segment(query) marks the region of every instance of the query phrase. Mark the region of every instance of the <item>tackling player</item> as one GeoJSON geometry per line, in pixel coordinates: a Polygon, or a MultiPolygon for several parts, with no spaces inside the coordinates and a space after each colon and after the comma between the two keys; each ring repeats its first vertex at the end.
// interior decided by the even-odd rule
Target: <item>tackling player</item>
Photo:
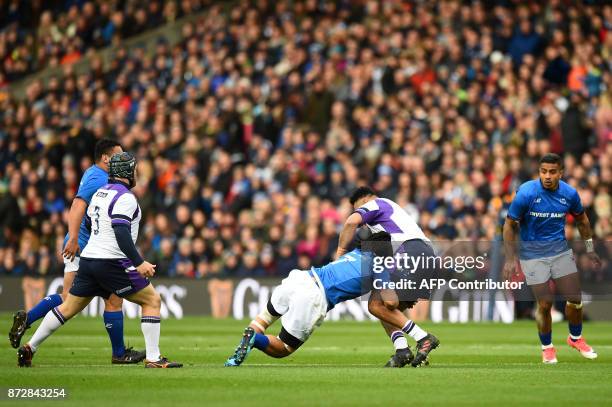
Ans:
{"type": "MultiPolygon", "coordinates": [[[[241,365],[253,347],[258,349],[270,356],[280,358],[288,356],[297,350],[310,336],[317,327],[321,325],[327,312],[340,302],[359,297],[371,291],[374,277],[387,280],[388,276],[374,274],[370,262],[370,253],[356,249],[345,254],[335,261],[319,268],[314,267],[309,270],[293,270],[281,284],[273,290],[271,298],[266,307],[249,325],[244,331],[243,336],[235,352],[224,364],[229,367],[241,365]],[[279,336],[265,335],[266,329],[280,317],[282,322],[282,327],[279,336]]],[[[380,317],[392,325],[404,325],[408,319],[398,309],[390,310],[383,306],[379,313],[380,317]]],[[[383,232],[372,235],[371,240],[389,241],[389,234],[383,232]]],[[[413,360],[413,356],[409,349],[409,362],[413,360]]],[[[421,362],[412,364],[418,366],[421,362]]]]}
{"type": "MultiPolygon", "coordinates": [[[[85,212],[94,192],[108,182],[108,164],[112,155],[123,151],[119,143],[110,139],[101,139],[95,144],[94,157],[95,164],[86,170],[81,180],[77,194],[72,203],[68,217],[68,232],[64,240],[63,254],[65,263],[63,288],[62,295],[54,294],[46,297],[28,312],[21,310],[14,314],[12,327],[9,333],[9,337],[12,347],[18,348],[22,337],[30,326],[38,320],[42,318],[52,309],[61,304],[66,297],[75,277],[79,269],[79,252],[85,248],[90,236],[90,230],[84,218],[85,212]]],[[[143,352],[136,351],[131,348],[126,348],[124,344],[122,299],[116,295],[112,295],[105,300],[104,323],[112,345],[112,364],[124,364],[137,363],[143,360],[145,356],[143,352]]]]}
{"type": "MultiPolygon", "coordinates": [[[[391,200],[377,197],[374,191],[368,187],[360,187],[355,190],[350,198],[350,202],[356,210],[347,218],[340,234],[336,257],[342,256],[346,251],[358,227],[365,224],[374,233],[382,231],[390,234],[394,253],[404,252],[427,256],[435,256],[433,249],[424,233],[411,216],[396,203],[391,200]]],[[[401,367],[408,363],[410,351],[404,334],[409,334],[417,343],[415,362],[420,363],[426,360],[429,353],[439,346],[439,340],[434,336],[426,332],[410,319],[405,324],[393,326],[386,322],[376,314],[385,306],[394,307],[390,303],[385,301],[378,295],[371,295],[369,303],[369,311],[379,319],[394,345],[396,352],[387,363],[385,367],[401,367]]],[[[421,298],[429,298],[429,294],[418,290],[410,293],[402,293],[411,297],[403,300],[415,301],[421,298]]],[[[413,275],[422,278],[430,275],[430,270],[415,270],[413,275]]]]}
{"type": "Polygon", "coordinates": [[[503,230],[506,259],[504,267],[504,277],[508,280],[516,269],[516,243],[519,230],[520,234],[519,255],[521,268],[528,284],[531,288],[538,303],[536,319],[543,352],[542,357],[543,363],[557,363],[556,353],[552,343],[551,309],[553,304],[553,295],[550,290],[549,279],[553,279],[557,290],[566,301],[565,313],[569,322],[568,345],[577,350],[586,358],[594,360],[597,356],[592,347],[588,345],[582,336],[582,303],[579,276],[572,251],[568,246],[565,236],[566,215],[570,213],[574,216],[581,236],[585,241],[588,255],[597,267],[601,267],[601,261],[594,251],[590,224],[576,189],[560,180],[563,175],[562,158],[555,154],[546,154],[541,158],[539,168],[539,179],[526,182],[520,186],[510,206],[503,230]]]}
{"type": "Polygon", "coordinates": [[[135,244],[138,234],[141,212],[136,198],[130,190],[135,184],[136,161],[133,155],[127,152],[112,155],[109,164],[109,183],[96,191],[87,209],[87,219],[91,227],[91,238],[81,254],[80,267],[65,301],[47,314],[29,342],[18,349],[18,366],[23,367],[31,366],[32,357],[44,340],[89,304],[94,295],[108,298],[112,293],[142,306],[141,328],[145,339],[146,351],[145,368],[175,368],[182,367],[181,363],[171,362],[161,356],[159,350],[161,297],[147,279],[155,274],[155,266],[143,260],[136,248],[135,244]]]}

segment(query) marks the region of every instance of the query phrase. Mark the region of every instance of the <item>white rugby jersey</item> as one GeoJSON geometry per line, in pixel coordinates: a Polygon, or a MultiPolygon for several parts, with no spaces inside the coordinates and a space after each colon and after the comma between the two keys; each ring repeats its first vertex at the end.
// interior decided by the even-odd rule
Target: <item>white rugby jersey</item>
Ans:
{"type": "Polygon", "coordinates": [[[81,254],[84,258],[107,259],[125,259],[126,255],[121,250],[118,245],[112,225],[123,224],[130,226],[132,239],[135,243],[138,236],[139,224],[141,217],[141,211],[136,198],[126,185],[117,181],[109,180],[109,184],[103,186],[95,192],[87,209],[86,220],[91,226],[91,233],[88,243],[81,254]]]}
{"type": "Polygon", "coordinates": [[[428,241],[429,240],[415,221],[406,211],[393,201],[385,198],[377,198],[368,202],[356,210],[362,217],[364,222],[373,233],[380,232],[385,232],[390,233],[394,251],[404,242],[408,240],[417,239],[428,241]]]}

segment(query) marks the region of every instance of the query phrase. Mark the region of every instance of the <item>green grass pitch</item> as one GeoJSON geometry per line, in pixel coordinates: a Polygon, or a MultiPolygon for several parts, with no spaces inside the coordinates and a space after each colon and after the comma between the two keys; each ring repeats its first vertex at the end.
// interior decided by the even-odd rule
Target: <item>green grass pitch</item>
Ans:
{"type": "MultiPolygon", "coordinates": [[[[554,324],[553,339],[557,346],[559,365],[551,366],[542,365],[534,322],[518,322],[510,325],[494,324],[475,324],[459,325],[422,323],[423,327],[440,337],[441,346],[430,355],[431,366],[421,368],[385,369],[381,368],[393,350],[379,324],[368,322],[328,322],[318,329],[307,343],[291,357],[280,360],[269,358],[255,349],[241,368],[224,368],[222,364],[237,344],[246,321],[218,320],[191,317],[180,320],[163,320],[162,325],[161,353],[186,364],[182,370],[148,370],[141,366],[114,366],[110,364],[110,346],[101,318],[87,318],[79,316],[63,327],[39,349],[31,369],[16,368],[16,352],[5,340],[0,357],[0,387],[66,387],[70,395],[66,400],[53,404],[88,405],[239,405],[243,406],[264,405],[328,405],[339,406],[404,404],[409,405],[572,405],[612,405],[612,323],[592,322],[585,325],[585,336],[600,354],[597,360],[586,360],[565,344],[566,324],[554,324]]],[[[142,348],[144,343],[137,320],[126,320],[126,342],[142,348]]],[[[42,405],[48,402],[8,402],[0,396],[0,405],[42,405]]],[[[4,314],[0,327],[8,333],[11,317],[4,314]]],[[[276,324],[270,332],[278,333],[276,324]]],[[[24,339],[31,337],[31,329],[24,339]]]]}

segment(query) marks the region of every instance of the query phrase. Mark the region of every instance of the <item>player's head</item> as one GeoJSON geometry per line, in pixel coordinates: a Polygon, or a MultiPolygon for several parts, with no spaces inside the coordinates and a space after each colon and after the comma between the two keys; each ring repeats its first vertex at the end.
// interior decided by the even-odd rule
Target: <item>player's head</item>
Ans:
{"type": "Polygon", "coordinates": [[[540,180],[545,189],[556,190],[563,173],[563,164],[562,159],[558,154],[548,153],[541,158],[539,162],[539,174],[540,180]]]}
{"type": "Polygon", "coordinates": [[[366,186],[361,186],[355,190],[352,194],[350,198],[350,202],[355,209],[360,207],[369,201],[376,198],[376,194],[370,187],[366,186]]]}
{"type": "Polygon", "coordinates": [[[104,138],[97,141],[94,151],[94,160],[96,164],[104,169],[108,172],[109,168],[108,169],[109,162],[112,156],[119,153],[123,152],[122,146],[116,141],[108,138],[104,138]]]}
{"type": "Polygon", "coordinates": [[[391,243],[391,235],[386,232],[378,232],[374,233],[366,226],[362,226],[357,233],[357,242],[363,252],[371,252],[378,256],[393,256],[393,251],[391,243]]]}
{"type": "Polygon", "coordinates": [[[135,185],[136,159],[134,155],[128,152],[121,152],[112,156],[109,163],[109,178],[118,179],[124,179],[128,181],[130,188],[131,188],[135,185]]]}

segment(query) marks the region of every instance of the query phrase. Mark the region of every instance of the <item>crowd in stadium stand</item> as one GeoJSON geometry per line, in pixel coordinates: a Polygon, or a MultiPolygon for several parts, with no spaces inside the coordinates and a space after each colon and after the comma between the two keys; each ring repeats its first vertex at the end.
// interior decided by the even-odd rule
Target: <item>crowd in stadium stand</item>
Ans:
{"type": "MultiPolygon", "coordinates": [[[[60,274],[63,266],[60,253],[67,222],[67,212],[83,171],[90,165],[96,139],[114,137],[139,158],[138,196],[144,215],[138,244],[146,259],[157,264],[158,275],[197,278],[212,276],[284,276],[293,268],[303,269],[329,261],[335,252],[340,224],[353,211],[347,199],[354,187],[369,183],[384,197],[394,199],[416,218],[431,240],[495,240],[516,186],[537,175],[537,161],[545,151],[564,154],[567,181],[578,189],[594,230],[598,251],[612,237],[610,189],[612,174],[612,6],[596,2],[522,2],[278,1],[240,2],[225,15],[223,5],[209,6],[203,18],[182,27],[183,41],[172,47],[160,37],[152,56],[137,48],[128,52],[118,42],[115,57],[108,71],[94,55],[89,73],[75,76],[67,64],[64,75],[46,83],[32,82],[22,102],[5,93],[0,102],[0,273],[12,275],[60,274]]],[[[79,24],[93,3],[88,2],[51,17],[52,24],[79,24]]],[[[148,1],[147,23],[153,3],[158,5],[155,24],[169,20],[162,12],[172,3],[178,11],[185,2],[148,1]]],[[[31,54],[33,67],[49,60],[44,52],[31,54]]],[[[77,34],[70,41],[96,46],[97,42],[77,34]]],[[[579,238],[570,218],[567,237],[579,238]]],[[[591,271],[593,281],[610,277],[591,271]]],[[[4,44],[14,34],[4,31],[4,44]]],[[[112,41],[111,36],[98,39],[105,44],[112,41]]],[[[104,31],[105,22],[94,23],[104,31]]]]}
{"type": "Polygon", "coordinates": [[[119,43],[123,40],[200,10],[205,2],[200,0],[184,0],[179,2],[160,0],[90,0],[33,0],[29,1],[9,0],[0,3],[0,87],[49,66],[59,66],[75,63],[90,50],[119,43]]]}

